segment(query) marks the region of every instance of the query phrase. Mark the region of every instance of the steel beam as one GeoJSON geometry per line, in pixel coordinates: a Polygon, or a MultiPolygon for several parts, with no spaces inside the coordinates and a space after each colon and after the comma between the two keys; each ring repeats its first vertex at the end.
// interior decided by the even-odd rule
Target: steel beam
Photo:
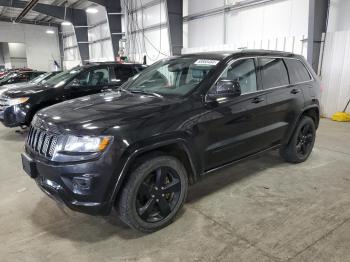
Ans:
{"type": "Polygon", "coordinates": [[[32,10],[34,6],[38,3],[39,0],[31,0],[31,1],[27,3],[27,4],[20,14],[19,14],[15,20],[16,23],[22,22],[20,21],[26,16],[28,12],[32,10]]]}
{"type": "Polygon", "coordinates": [[[168,21],[168,26],[170,49],[171,55],[180,55],[183,47],[183,1],[181,0],[166,0],[166,5],[168,21]]]}
{"type": "Polygon", "coordinates": [[[107,19],[111,35],[111,40],[113,48],[114,58],[118,55],[119,47],[119,42],[122,38],[123,36],[121,18],[122,13],[121,4],[120,0],[105,0],[104,6],[105,6],[107,13],[107,19]]]}
{"type": "Polygon", "coordinates": [[[307,55],[307,60],[310,65],[312,65],[313,69],[317,72],[318,68],[320,54],[322,42],[322,33],[326,33],[327,27],[327,20],[330,2],[329,0],[309,0],[309,20],[308,24],[307,55]]]}

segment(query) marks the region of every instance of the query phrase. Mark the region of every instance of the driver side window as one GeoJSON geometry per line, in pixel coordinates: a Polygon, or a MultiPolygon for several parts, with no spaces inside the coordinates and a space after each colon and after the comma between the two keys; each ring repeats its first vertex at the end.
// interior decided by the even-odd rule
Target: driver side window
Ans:
{"type": "Polygon", "coordinates": [[[218,81],[223,80],[229,80],[234,82],[238,82],[241,89],[241,94],[245,94],[250,93],[257,91],[257,81],[255,63],[253,58],[248,58],[250,59],[242,59],[235,62],[226,68],[221,76],[218,81]]]}
{"type": "Polygon", "coordinates": [[[76,80],[79,84],[79,86],[100,86],[107,85],[109,82],[109,73],[107,68],[99,68],[97,69],[84,72],[77,76],[76,80]]]}

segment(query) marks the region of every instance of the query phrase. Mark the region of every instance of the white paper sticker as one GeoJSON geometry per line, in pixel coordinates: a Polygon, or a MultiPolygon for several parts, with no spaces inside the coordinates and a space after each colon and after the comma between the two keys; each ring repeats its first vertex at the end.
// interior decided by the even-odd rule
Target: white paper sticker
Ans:
{"type": "Polygon", "coordinates": [[[218,64],[219,62],[219,60],[202,59],[201,59],[199,59],[193,64],[200,65],[209,65],[213,66],[218,64]]]}

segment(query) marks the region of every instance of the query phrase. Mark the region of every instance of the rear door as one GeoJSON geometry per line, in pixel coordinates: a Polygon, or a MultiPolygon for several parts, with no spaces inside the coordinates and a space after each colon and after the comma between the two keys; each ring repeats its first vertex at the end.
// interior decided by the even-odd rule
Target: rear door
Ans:
{"type": "Polygon", "coordinates": [[[261,57],[259,60],[259,64],[262,80],[263,88],[267,93],[267,107],[266,122],[269,128],[265,138],[271,145],[276,145],[282,143],[288,131],[300,113],[300,108],[302,108],[304,104],[304,97],[301,89],[290,84],[290,77],[288,73],[285,61],[283,58],[273,57],[261,57]]]}

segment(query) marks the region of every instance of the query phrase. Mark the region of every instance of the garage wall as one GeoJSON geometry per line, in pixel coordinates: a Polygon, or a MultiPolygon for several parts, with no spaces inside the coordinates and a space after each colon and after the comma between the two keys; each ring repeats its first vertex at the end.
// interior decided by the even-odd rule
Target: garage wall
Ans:
{"type": "Polygon", "coordinates": [[[44,26],[21,24],[16,24],[5,22],[0,22],[0,42],[21,43],[25,44],[26,48],[27,62],[28,67],[38,70],[42,70],[49,71],[54,70],[54,58],[56,61],[60,61],[60,55],[58,41],[58,34],[56,28],[50,28],[55,30],[55,34],[45,34],[48,27],[44,26]]]}
{"type": "MultiPolygon", "coordinates": [[[[217,14],[188,21],[184,25],[184,46],[183,53],[202,51],[229,50],[235,50],[245,48],[269,49],[274,50],[289,51],[306,56],[307,52],[308,18],[309,0],[276,0],[265,3],[217,14]]],[[[221,0],[211,0],[207,1],[195,0],[185,0],[184,16],[202,15],[210,10],[221,8],[226,4],[227,8],[233,3],[238,3],[243,1],[221,0]]]]}
{"type": "Polygon", "coordinates": [[[87,14],[89,28],[88,33],[88,38],[91,43],[89,45],[89,50],[90,60],[95,62],[106,61],[114,61],[113,49],[111,40],[111,36],[107,19],[107,13],[105,7],[101,6],[97,6],[98,13],[94,14],[87,14]]]}
{"type": "MultiPolygon", "coordinates": [[[[126,53],[132,61],[143,62],[143,56],[147,56],[147,64],[151,64],[161,59],[170,55],[168,24],[168,20],[166,11],[166,4],[164,0],[160,0],[159,3],[153,4],[149,6],[149,3],[155,1],[147,0],[127,1],[128,5],[127,8],[130,10],[138,10],[130,15],[124,20],[128,42],[126,42],[126,53]]],[[[125,6],[123,6],[123,7],[125,11],[125,6]]]]}
{"type": "MultiPolygon", "coordinates": [[[[331,117],[335,112],[343,110],[347,102],[350,98],[350,17],[348,13],[350,9],[350,1],[346,0],[331,0],[331,3],[329,13],[329,23],[327,33],[325,38],[325,42],[321,73],[323,88],[321,103],[322,112],[324,116],[331,117]]],[[[350,113],[350,108],[346,111],[350,113]]]]}

